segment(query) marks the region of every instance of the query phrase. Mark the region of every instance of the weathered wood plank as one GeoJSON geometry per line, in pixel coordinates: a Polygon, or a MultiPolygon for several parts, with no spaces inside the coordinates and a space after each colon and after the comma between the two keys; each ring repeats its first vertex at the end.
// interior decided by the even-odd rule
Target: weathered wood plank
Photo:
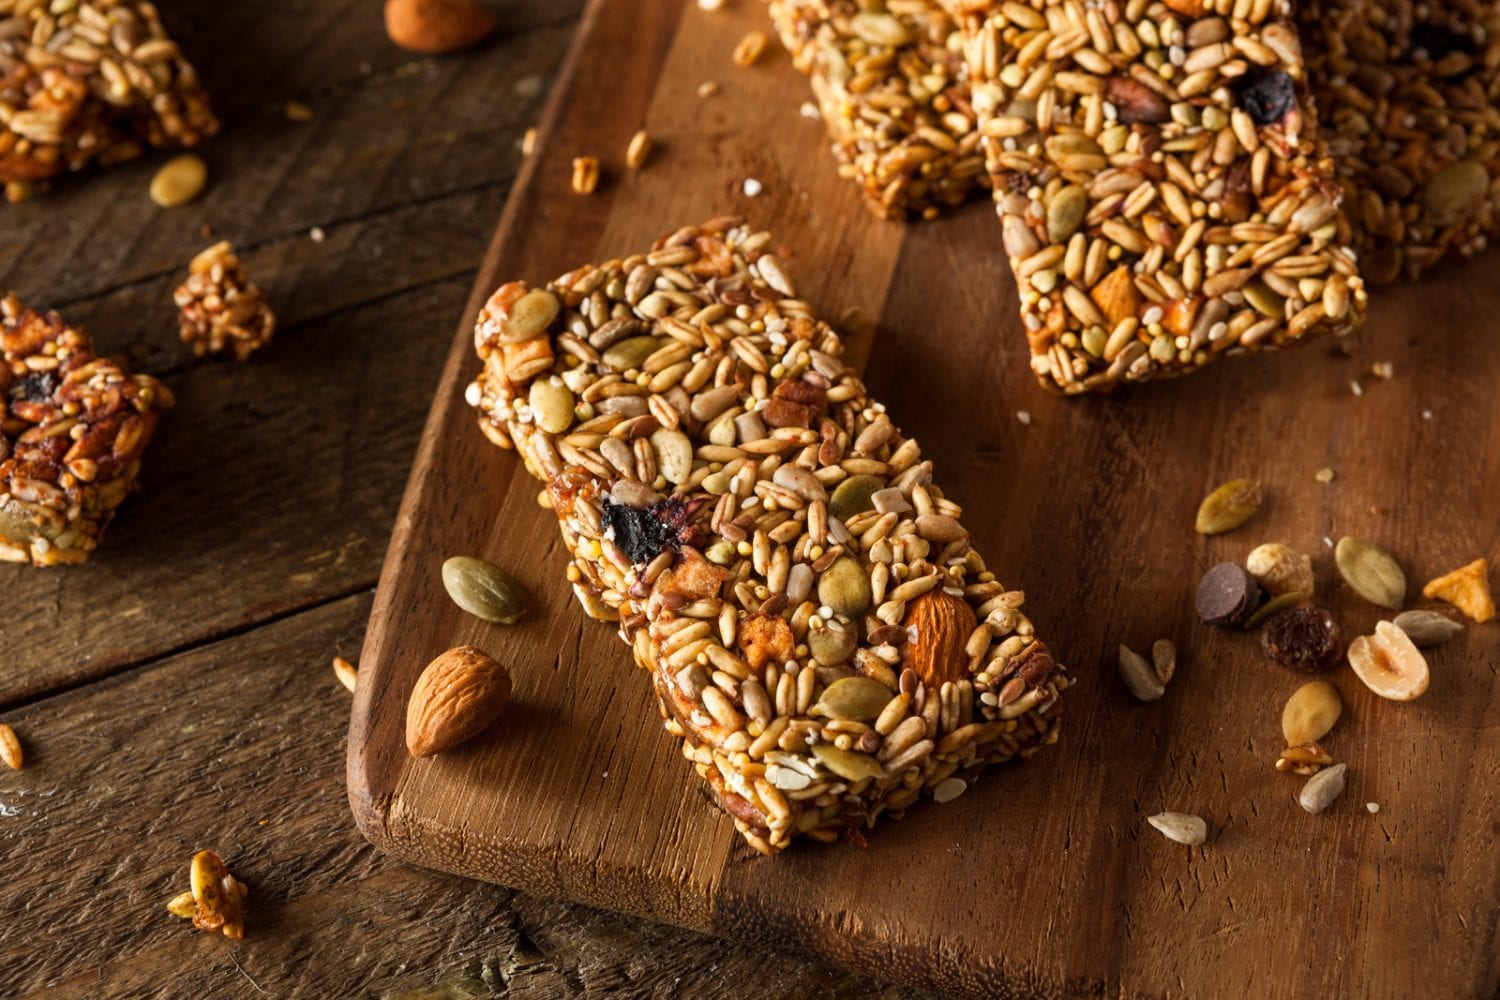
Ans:
{"type": "Polygon", "coordinates": [[[826,159],[820,134],[791,117],[806,85],[775,59],[746,73],[724,57],[761,14],[752,4],[717,13],[603,0],[583,27],[585,54],[559,80],[561,107],[522,178],[474,294],[505,278],[541,279],[588,260],[630,252],[657,233],[717,212],[742,210],[771,227],[797,270],[799,292],[830,317],[855,304],[880,323],[869,381],[897,420],[919,437],[1000,578],[1028,591],[1036,627],[1079,673],[1062,742],[1027,766],[994,773],[964,798],[876,828],[867,851],[806,846],[767,861],[732,843],[727,819],[698,807],[699,783],[659,731],[649,692],[606,627],[583,621],[561,581],[553,518],[532,505],[537,484],[477,436],[459,394],[473,365],[466,331],[456,338],[378,592],[351,736],[351,799],[368,835],[402,858],[777,945],[799,945],[900,980],[987,995],[1334,995],[1485,994],[1495,989],[1500,857],[1492,842],[1500,775],[1499,633],[1487,626],[1434,653],[1434,689],[1412,706],[1378,701],[1345,669],[1333,676],[1349,708],[1328,746],[1352,767],[1348,793],[1327,816],[1309,817],[1292,801],[1298,780],[1275,774],[1281,704],[1301,679],[1264,663],[1254,635],[1207,629],[1192,614],[1193,589],[1203,568],[1278,538],[1315,554],[1322,597],[1350,636],[1371,630],[1377,614],[1337,582],[1323,536],[1368,535],[1391,547],[1417,581],[1500,546],[1500,358],[1471,346],[1500,301],[1483,260],[1378,299],[1369,328],[1345,356],[1327,344],[1290,356],[1228,362],[1181,381],[1107,399],[1064,401],[1043,395],[1029,375],[992,214],[980,206],[940,223],[903,229],[871,224],[826,159]],[[411,762],[400,739],[404,698],[423,662],[457,642],[475,642],[514,667],[525,720],[434,761],[411,762]],[[502,561],[539,598],[537,616],[514,628],[486,627],[451,608],[436,579],[441,558],[461,551],[502,561]],[[650,168],[582,201],[566,191],[567,160],[594,139],[614,150],[639,120],[667,141],[650,168]],[[1165,700],[1136,703],[1112,676],[1117,643],[1143,648],[1162,635],[1177,640],[1185,666],[1165,700]],[[1270,501],[1248,528],[1207,540],[1190,527],[1199,498],[1217,482],[1249,474],[1265,481],[1270,501]],[[1167,843],[1143,819],[1166,808],[1205,814],[1214,838],[1199,851],[1167,843]],[[608,111],[591,100],[625,17],[641,22],[636,65],[613,78],[608,111]],[[1366,374],[1372,360],[1392,360],[1399,377],[1379,382],[1366,374]],[[747,175],[766,183],[755,202],[739,193],[747,175]],[[702,79],[719,80],[721,97],[693,96],[702,79]],[[1313,479],[1322,465],[1338,471],[1331,486],[1313,479]],[[1320,952],[1285,943],[1339,940],[1320,952]]]}
{"type": "Polygon", "coordinates": [[[888,996],[875,982],[796,959],[400,865],[374,851],[350,825],[344,800],[342,743],[349,698],[327,667],[331,654],[357,649],[369,607],[368,594],[344,598],[238,637],[40,702],[7,717],[27,743],[28,768],[0,776],[0,862],[8,888],[0,897],[1,996],[343,996],[606,995],[624,989],[643,995],[714,995],[751,982],[786,995],[888,996]],[[165,912],[163,902],[186,887],[188,859],[203,846],[217,849],[251,888],[245,941],[203,935],[165,912]]]}

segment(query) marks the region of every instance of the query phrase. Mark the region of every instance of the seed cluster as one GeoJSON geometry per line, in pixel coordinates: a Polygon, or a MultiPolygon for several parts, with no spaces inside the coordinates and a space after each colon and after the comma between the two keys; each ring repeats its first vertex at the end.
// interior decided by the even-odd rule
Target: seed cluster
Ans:
{"type": "Polygon", "coordinates": [[[174,300],[179,312],[179,330],[181,339],[196,355],[227,354],[242,362],[271,341],[276,321],[265,292],[249,280],[242,263],[229,242],[222,241],[201,252],[190,262],[188,279],[174,291],[174,300]]]}
{"type": "Polygon", "coordinates": [[[55,312],[41,313],[26,308],[12,295],[0,300],[0,483],[0,561],[27,562],[40,566],[83,562],[102,538],[114,511],[136,484],[142,456],[162,410],[172,407],[171,392],[149,375],[132,375],[112,361],[97,356],[86,333],[66,325],[55,312]]]}
{"type": "Polygon", "coordinates": [[[192,147],[219,128],[195,71],[163,29],[154,5],[143,0],[92,0],[46,3],[41,0],[0,0],[0,180],[12,202],[27,198],[38,181],[95,163],[109,164],[139,156],[144,148],[192,147]]]}
{"type": "Polygon", "coordinates": [[[987,183],[978,129],[962,64],[961,37],[955,21],[933,0],[891,0],[878,10],[855,0],[771,0],[769,12],[796,66],[808,74],[843,174],[859,184],[871,209],[885,218],[935,218],[943,208],[954,206],[987,183]]]}
{"type": "Polygon", "coordinates": [[[970,545],[959,507],[938,488],[915,440],[905,437],[842,360],[839,336],[798,298],[768,235],[723,218],[660,238],[650,252],[574,270],[542,289],[507,283],[486,304],[476,324],[476,347],[485,367],[466,395],[494,443],[517,449],[545,489],[573,558],[568,573],[580,602],[593,617],[614,621],[654,685],[666,723],[752,847],[773,853],[800,832],[823,842],[852,835],[883,812],[898,814],[925,792],[941,802],[958,795],[986,763],[1028,757],[1057,736],[1062,692],[1070,682],[1020,610],[1023,594],[1004,588],[970,545]]]}

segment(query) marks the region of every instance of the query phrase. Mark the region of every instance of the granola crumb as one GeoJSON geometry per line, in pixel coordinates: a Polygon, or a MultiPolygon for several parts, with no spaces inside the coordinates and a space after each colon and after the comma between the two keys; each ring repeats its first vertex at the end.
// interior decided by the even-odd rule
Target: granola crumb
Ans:
{"type": "Polygon", "coordinates": [[[1329,536],[1325,535],[1323,538],[1323,542],[1327,548],[1335,548],[1335,543],[1333,539],[1329,536]]]}
{"type": "Polygon", "coordinates": [[[705,81],[697,87],[697,96],[701,98],[707,98],[716,95],[720,89],[717,83],[713,81],[705,81]]]}
{"type": "Polygon", "coordinates": [[[757,178],[748,178],[743,182],[742,189],[745,196],[753,198],[757,197],[763,192],[763,185],[757,178]]]}
{"type": "Polygon", "coordinates": [[[538,131],[536,127],[530,127],[525,131],[520,142],[520,149],[523,156],[528,157],[532,155],[535,149],[537,139],[538,131]]]}
{"type": "Polygon", "coordinates": [[[1392,362],[1386,361],[1380,361],[1372,364],[1370,371],[1376,377],[1384,380],[1388,380],[1394,376],[1394,367],[1392,362]]]}
{"type": "Polygon", "coordinates": [[[1428,408],[1423,408],[1421,415],[1423,420],[1430,421],[1434,418],[1434,412],[1428,408]]]}
{"type": "Polygon", "coordinates": [[[310,121],[314,115],[312,109],[306,104],[297,100],[287,100],[283,109],[285,118],[289,121],[298,123],[310,121]]]}
{"type": "Polygon", "coordinates": [[[326,232],[320,226],[314,226],[309,231],[309,236],[312,241],[316,243],[323,243],[326,238],[326,232]]]}
{"type": "Polygon", "coordinates": [[[1367,812],[1373,815],[1380,811],[1380,805],[1375,802],[1366,802],[1366,808],[1367,812]]]}
{"type": "Polygon", "coordinates": [[[799,111],[802,117],[814,120],[821,120],[821,114],[817,106],[809,100],[801,104],[799,111]]]}
{"type": "Polygon", "coordinates": [[[1354,396],[1359,397],[1364,394],[1364,389],[1358,379],[1352,379],[1350,382],[1350,389],[1354,396]]]}
{"type": "Polygon", "coordinates": [[[1335,471],[1330,467],[1325,467],[1319,469],[1314,476],[1315,480],[1320,483],[1325,484],[1331,483],[1335,477],[1335,471]]]}
{"type": "Polygon", "coordinates": [[[1026,426],[1030,426],[1032,422],[1032,416],[1029,411],[1023,410],[1018,410],[1016,413],[1016,417],[1021,424],[1026,426]]]}
{"type": "Polygon", "coordinates": [[[725,5],[725,0],[697,0],[698,7],[702,10],[711,12],[723,9],[725,5]]]}

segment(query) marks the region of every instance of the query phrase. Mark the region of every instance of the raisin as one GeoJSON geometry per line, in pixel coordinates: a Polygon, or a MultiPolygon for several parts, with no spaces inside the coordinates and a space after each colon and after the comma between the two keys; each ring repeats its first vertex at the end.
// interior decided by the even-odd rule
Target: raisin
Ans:
{"type": "Polygon", "coordinates": [[[1316,672],[1330,669],[1340,662],[1343,650],[1339,629],[1330,614],[1322,609],[1310,606],[1302,606],[1277,613],[1266,620],[1262,630],[1262,645],[1266,656],[1279,666],[1300,672],[1316,672]]]}
{"type": "Polygon", "coordinates": [[[678,546],[685,531],[689,515],[686,504],[678,497],[670,497],[656,502],[645,508],[629,507],[606,496],[603,508],[603,521],[612,532],[615,544],[630,557],[634,564],[648,563],[667,548],[678,546]]]}
{"type": "Polygon", "coordinates": [[[24,377],[18,383],[21,398],[28,402],[41,403],[48,401],[61,383],[55,372],[32,372],[24,377]]]}
{"type": "Polygon", "coordinates": [[[1257,67],[1243,75],[1235,86],[1238,102],[1258,125],[1270,125],[1280,121],[1296,104],[1295,84],[1289,75],[1280,69],[1257,67]]]}

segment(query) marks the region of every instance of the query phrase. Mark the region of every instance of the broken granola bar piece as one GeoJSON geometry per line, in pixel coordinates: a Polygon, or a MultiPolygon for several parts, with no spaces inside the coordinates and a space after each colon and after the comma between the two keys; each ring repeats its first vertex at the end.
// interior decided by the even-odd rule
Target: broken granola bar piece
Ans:
{"type": "Polygon", "coordinates": [[[1470,257],[1487,246],[1500,227],[1500,2],[1493,0],[1450,0],[1444,3],[1415,3],[1410,0],[1322,0],[1297,6],[1309,77],[1340,180],[1362,270],[1368,281],[1381,284],[1414,279],[1445,259],[1470,257]]]}
{"type": "Polygon", "coordinates": [[[771,854],[801,835],[824,842],[858,835],[882,813],[898,815],[924,795],[943,803],[964,791],[987,764],[1029,757],[1058,737],[1062,693],[1071,681],[1021,611],[1022,593],[1004,588],[970,544],[960,507],[939,488],[916,440],[904,435],[841,358],[842,340],[795,295],[786,267],[770,252],[771,236],[722,218],[664,236],[648,252],[576,269],[541,288],[507,282],[485,304],[474,329],[482,370],[465,394],[490,440],[519,451],[529,471],[542,480],[571,555],[568,577],[589,615],[614,621],[653,685],[666,725],[750,845],[771,854]]]}
{"type": "Polygon", "coordinates": [[[1005,246],[1016,281],[1033,370],[1044,386],[1069,394],[1192,371],[1223,355],[1296,345],[1322,334],[1344,335],[1362,318],[1367,297],[1340,209],[1342,196],[1308,99],[1298,37],[1286,0],[1231,4],[1224,0],[1143,0],[1091,6],[1071,0],[953,0],[964,8],[965,45],[1005,246]]]}
{"type": "Polygon", "coordinates": [[[238,362],[246,361],[253,352],[271,341],[275,327],[275,317],[263,290],[248,279],[242,264],[229,242],[223,241],[199,253],[190,264],[188,279],[174,291],[174,301],[178,307],[181,339],[198,356],[222,353],[232,355],[238,362]]]}
{"type": "Polygon", "coordinates": [[[987,183],[976,120],[969,101],[967,76],[961,64],[960,39],[956,24],[934,0],[893,0],[877,11],[853,0],[769,0],[770,13],[795,65],[808,75],[843,175],[858,183],[870,209],[886,219],[933,218],[943,210],[958,205],[987,183]]]}
{"type": "Polygon", "coordinates": [[[142,0],[83,0],[74,3],[0,3],[0,108],[0,177],[10,201],[24,200],[42,180],[96,163],[107,165],[139,156],[145,148],[192,147],[219,128],[195,71],[163,28],[154,5],[142,0]]]}
{"type": "Polygon", "coordinates": [[[172,406],[172,394],[150,375],[131,375],[117,363],[97,356],[86,333],[65,324],[57,313],[28,310],[12,294],[0,300],[0,347],[4,350],[0,372],[0,561],[30,562],[38,566],[83,562],[100,541],[115,511],[136,484],[142,456],[162,411],[172,406]]]}

